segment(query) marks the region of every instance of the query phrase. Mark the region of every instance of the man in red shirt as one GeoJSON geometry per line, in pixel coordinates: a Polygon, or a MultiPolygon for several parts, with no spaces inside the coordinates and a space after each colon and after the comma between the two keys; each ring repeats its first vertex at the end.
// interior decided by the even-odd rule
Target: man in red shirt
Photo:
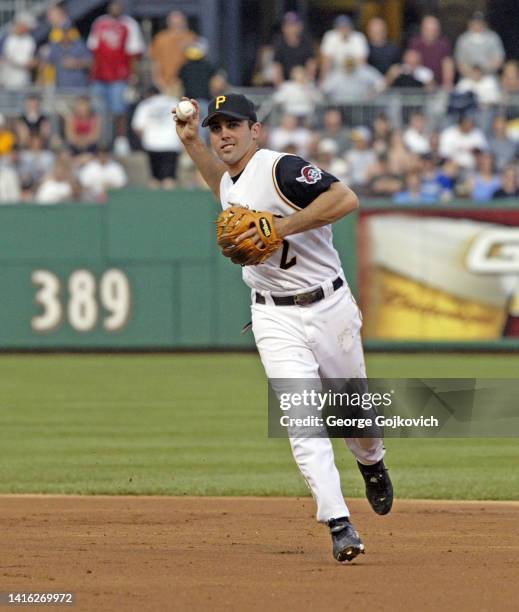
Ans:
{"type": "Polygon", "coordinates": [[[412,38],[408,48],[419,52],[422,57],[422,64],[434,72],[434,80],[437,85],[450,89],[453,85],[455,76],[454,63],[452,56],[452,47],[450,41],[441,34],[441,26],[438,18],[432,15],[425,15],[421,23],[420,35],[412,38]]]}
{"type": "Polygon", "coordinates": [[[118,154],[129,152],[127,137],[127,104],[125,96],[129,85],[136,81],[136,70],[138,57],[146,50],[139,26],[135,20],[128,16],[123,14],[123,4],[116,0],[108,4],[108,14],[98,17],[93,23],[87,43],[94,55],[92,74],[94,82],[92,88],[93,94],[97,96],[103,100],[108,111],[115,117],[116,137],[114,148],[118,154]]]}

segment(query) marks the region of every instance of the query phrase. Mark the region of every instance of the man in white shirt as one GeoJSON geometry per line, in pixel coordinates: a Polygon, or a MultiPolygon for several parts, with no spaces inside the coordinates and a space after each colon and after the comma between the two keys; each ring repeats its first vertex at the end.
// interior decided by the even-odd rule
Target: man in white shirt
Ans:
{"type": "Polygon", "coordinates": [[[468,68],[467,76],[461,79],[456,86],[455,91],[462,93],[470,91],[475,94],[480,104],[484,106],[499,104],[501,97],[501,93],[498,80],[496,76],[492,74],[484,74],[480,66],[473,66],[468,68]]]}
{"type": "Polygon", "coordinates": [[[162,93],[154,90],[151,96],[146,98],[137,105],[132,121],[132,128],[140,138],[142,146],[148,155],[151,175],[150,187],[154,188],[161,187],[167,189],[173,188],[176,183],[178,157],[182,147],[174,125],[171,121],[171,109],[176,107],[179,100],[166,92],[162,93]]]}
{"type": "Polygon", "coordinates": [[[291,114],[299,118],[303,118],[308,117],[314,114],[317,104],[321,103],[323,99],[322,95],[315,82],[310,80],[307,75],[305,69],[301,66],[295,66],[290,73],[290,79],[281,84],[271,99],[282,107],[284,112],[291,114]]]}
{"type": "Polygon", "coordinates": [[[353,130],[351,135],[353,146],[351,150],[346,153],[345,159],[349,167],[351,184],[360,189],[366,185],[368,178],[368,169],[376,160],[376,153],[371,147],[371,133],[368,127],[362,126],[358,126],[353,130]]]}
{"type": "Polygon", "coordinates": [[[299,124],[296,116],[286,113],[282,117],[279,126],[272,128],[268,138],[268,146],[279,151],[285,151],[289,148],[294,148],[297,155],[304,156],[308,154],[312,139],[312,133],[308,128],[297,125],[299,124]]]}
{"type": "Polygon", "coordinates": [[[488,147],[487,141],[482,131],[475,126],[474,119],[468,114],[461,116],[458,124],[445,129],[440,133],[439,152],[441,157],[454,161],[464,170],[472,170],[475,165],[475,150],[486,150],[488,147]]]}
{"type": "Polygon", "coordinates": [[[35,24],[34,18],[30,14],[24,13],[20,13],[15,18],[12,31],[6,38],[3,45],[0,68],[0,84],[7,89],[14,90],[20,90],[26,88],[31,82],[31,70],[33,63],[36,44],[30,32],[34,28],[35,24]]]}
{"type": "Polygon", "coordinates": [[[413,153],[420,155],[420,156],[429,154],[431,151],[430,136],[427,131],[427,124],[425,115],[419,111],[413,113],[410,118],[409,126],[405,130],[403,136],[403,140],[406,147],[413,153]]]}
{"type": "Polygon", "coordinates": [[[64,161],[58,160],[55,165],[53,170],[42,182],[36,192],[34,202],[46,205],[51,204],[66,203],[75,199],[77,188],[77,183],[72,174],[70,166],[64,161]]]}
{"type": "Polygon", "coordinates": [[[328,101],[334,104],[353,104],[370,101],[385,89],[385,81],[383,76],[373,67],[367,64],[359,63],[352,57],[345,58],[343,67],[338,67],[333,69],[324,80],[322,84],[322,91],[328,96],[328,101]]]}
{"type": "Polygon", "coordinates": [[[17,173],[6,156],[0,157],[0,204],[11,203],[15,203],[21,201],[21,190],[19,178],[17,173]]]}
{"type": "Polygon", "coordinates": [[[96,157],[84,165],[79,172],[79,181],[84,191],[84,197],[93,199],[96,201],[102,202],[106,200],[106,191],[109,189],[116,189],[124,187],[127,182],[127,175],[122,165],[111,158],[108,149],[100,149],[96,157]]]}
{"type": "Polygon", "coordinates": [[[342,67],[346,58],[353,58],[356,63],[365,63],[369,53],[369,49],[367,41],[363,33],[354,30],[351,18],[345,15],[339,15],[334,22],[334,28],[326,32],[323,37],[320,49],[322,58],[321,75],[323,80],[333,68],[342,67]]]}

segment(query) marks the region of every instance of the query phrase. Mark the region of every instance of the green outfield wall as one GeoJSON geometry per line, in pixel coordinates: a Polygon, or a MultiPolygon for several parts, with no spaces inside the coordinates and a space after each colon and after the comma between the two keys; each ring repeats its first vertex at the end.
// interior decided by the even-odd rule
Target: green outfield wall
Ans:
{"type": "MultiPolygon", "coordinates": [[[[241,334],[241,327],[250,320],[250,292],[241,280],[241,269],[220,255],[215,243],[214,221],[220,208],[209,193],[202,191],[173,191],[124,190],[111,193],[108,204],[69,204],[45,206],[15,204],[0,206],[0,350],[52,350],[241,349],[254,347],[252,333],[241,334]]],[[[334,225],[334,243],[339,252],[349,284],[360,302],[365,316],[364,336],[366,348],[376,350],[517,350],[519,346],[519,211],[515,200],[484,208],[463,202],[443,206],[395,207],[384,201],[363,202],[360,213],[351,215],[334,225]],[[450,295],[432,288],[410,288],[416,261],[421,261],[424,277],[434,279],[433,268],[442,262],[446,273],[458,266],[461,275],[460,290],[468,279],[463,271],[470,263],[479,285],[480,300],[466,300],[450,281],[450,295]],[[481,325],[481,339],[477,325],[469,341],[453,328],[456,317],[462,321],[462,330],[468,327],[467,311],[476,308],[475,321],[494,317],[497,323],[481,325]],[[381,268],[391,267],[392,260],[411,269],[409,279],[390,277],[391,286],[381,283],[381,268]],[[466,230],[467,223],[476,228],[446,264],[441,245],[444,238],[446,252],[452,252],[453,237],[466,230]],[[501,292],[501,308],[484,311],[487,290],[501,292]],[[385,260],[381,262],[377,244],[393,244],[385,260]],[[430,247],[432,237],[440,246],[430,257],[418,252],[430,247]],[[439,303],[424,304],[422,296],[430,292],[439,303]],[[447,330],[441,339],[433,337],[436,329],[447,330]],[[395,222],[401,237],[395,240],[395,222]],[[497,275],[497,282],[489,280],[489,274],[497,275]],[[395,303],[388,304],[387,294],[395,303]]]]}
{"type": "MultiPolygon", "coordinates": [[[[244,348],[253,346],[252,333],[241,334],[241,327],[250,320],[250,292],[241,280],[241,270],[219,254],[215,241],[214,220],[220,210],[211,195],[201,191],[158,192],[126,190],[112,193],[108,205],[67,204],[54,206],[8,205],[0,207],[0,288],[2,299],[0,314],[0,349],[148,349],[244,348]]],[[[353,285],[355,277],[355,221],[351,218],[341,221],[335,228],[336,243],[353,285]]]]}

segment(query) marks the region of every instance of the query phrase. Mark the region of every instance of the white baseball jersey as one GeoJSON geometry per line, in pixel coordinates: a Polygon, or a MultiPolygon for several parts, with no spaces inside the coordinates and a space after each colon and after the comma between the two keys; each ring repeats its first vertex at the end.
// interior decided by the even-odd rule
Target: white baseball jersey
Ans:
{"type": "MultiPolygon", "coordinates": [[[[259,211],[268,211],[276,215],[285,216],[292,214],[308,204],[331,185],[337,179],[298,157],[265,149],[256,152],[240,175],[233,180],[227,171],[223,176],[220,185],[221,206],[225,209],[233,205],[239,205],[259,211]],[[278,164],[283,159],[291,164],[291,174],[286,181],[279,174],[278,164]],[[291,201],[286,194],[293,195],[300,201],[291,201]]],[[[284,242],[283,246],[263,264],[243,267],[243,279],[248,286],[257,291],[269,291],[276,294],[290,294],[307,291],[320,285],[327,280],[333,280],[343,274],[339,257],[332,243],[332,230],[330,224],[316,229],[289,236],[284,242]]]]}

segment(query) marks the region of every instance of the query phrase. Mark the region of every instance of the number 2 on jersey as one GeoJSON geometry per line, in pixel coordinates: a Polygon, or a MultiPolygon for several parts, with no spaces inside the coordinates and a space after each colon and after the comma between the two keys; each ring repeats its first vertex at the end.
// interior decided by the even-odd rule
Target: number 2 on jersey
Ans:
{"type": "Polygon", "coordinates": [[[296,256],[294,256],[288,261],[288,254],[290,245],[287,240],[283,240],[283,247],[280,264],[280,269],[286,270],[290,268],[295,265],[296,265],[297,261],[296,256]]]}

